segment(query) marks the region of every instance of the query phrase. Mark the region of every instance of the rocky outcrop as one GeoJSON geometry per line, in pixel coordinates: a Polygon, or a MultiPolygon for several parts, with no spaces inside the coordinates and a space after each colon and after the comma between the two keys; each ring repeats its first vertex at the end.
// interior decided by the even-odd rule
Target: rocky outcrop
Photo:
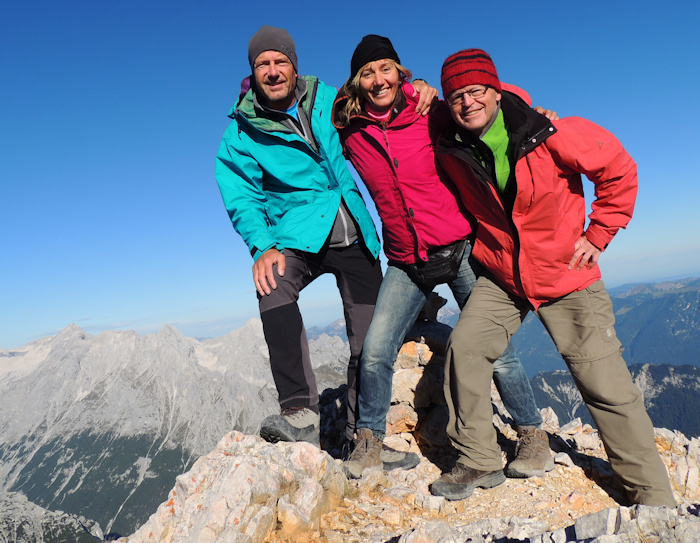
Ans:
{"type": "MultiPolygon", "coordinates": [[[[421,454],[421,464],[411,471],[366,471],[358,481],[346,481],[342,473],[338,447],[327,447],[331,430],[343,427],[343,388],[325,392],[321,402],[325,452],[307,444],[266,443],[260,438],[235,432],[225,436],[214,451],[198,460],[189,472],[179,477],[167,500],[141,529],[121,543],[198,541],[203,542],[384,542],[412,543],[486,541],[529,541],[534,543],[576,541],[619,542],[700,540],[698,471],[700,440],[666,430],[656,430],[657,445],[667,468],[679,506],[675,509],[630,506],[617,484],[596,431],[578,419],[561,426],[552,409],[542,410],[557,467],[544,478],[510,479],[494,489],[478,490],[467,500],[452,502],[430,495],[429,485],[456,461],[444,435],[445,405],[441,390],[441,346],[433,340],[432,347],[418,333],[417,340],[406,343],[397,357],[392,406],[387,426],[387,444],[421,454]]],[[[493,388],[494,421],[504,453],[504,462],[514,454],[515,434],[509,416],[493,388]]]]}
{"type": "MultiPolygon", "coordinates": [[[[22,493],[30,503],[48,511],[57,510],[96,521],[105,533],[131,534],[149,518],[179,474],[190,469],[197,458],[210,452],[228,431],[235,429],[254,435],[264,417],[279,411],[261,321],[255,318],[240,329],[218,338],[199,341],[188,338],[169,325],[157,333],[142,337],[132,331],[110,331],[92,336],[73,324],[54,337],[43,338],[12,351],[0,352],[0,491],[22,493]]],[[[333,386],[346,378],[348,346],[338,338],[325,337],[310,343],[310,354],[320,385],[333,386]]],[[[4,543],[2,526],[12,526],[12,519],[0,508],[0,543],[4,543]]]]}
{"type": "MultiPolygon", "coordinates": [[[[556,453],[556,469],[544,478],[510,479],[495,489],[476,491],[470,499],[451,503],[429,494],[429,485],[440,473],[440,469],[424,456],[419,466],[412,471],[366,472],[359,481],[347,482],[342,473],[339,460],[306,443],[268,443],[257,437],[234,432],[224,437],[214,451],[198,460],[189,472],[180,476],[166,500],[144,526],[121,543],[170,542],[258,542],[275,541],[378,542],[513,541],[555,542],[602,539],[598,541],[700,541],[700,515],[697,499],[688,500],[673,483],[680,504],[675,510],[625,505],[614,483],[607,462],[599,455],[600,447],[594,432],[574,423],[554,434],[555,442],[569,449],[556,453]]],[[[697,467],[698,456],[686,447],[692,443],[677,434],[661,432],[656,438],[672,477],[685,471],[684,466],[697,467]]]]}
{"type": "Polygon", "coordinates": [[[264,442],[261,438],[234,432],[224,437],[213,452],[200,458],[188,472],[178,477],[175,486],[147,524],[126,540],[132,543],[160,541],[181,542],[195,541],[199,542],[266,541],[268,535],[274,532],[281,537],[292,541],[311,540],[320,533],[321,517],[336,507],[344,498],[346,481],[340,466],[330,456],[311,444],[301,443],[282,443],[274,445],[264,442]]]}

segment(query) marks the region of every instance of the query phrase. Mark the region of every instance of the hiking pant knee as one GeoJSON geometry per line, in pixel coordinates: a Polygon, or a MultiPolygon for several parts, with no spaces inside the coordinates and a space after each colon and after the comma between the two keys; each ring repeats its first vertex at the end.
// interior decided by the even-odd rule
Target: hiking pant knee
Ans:
{"type": "Polygon", "coordinates": [[[319,397],[316,382],[309,355],[308,343],[298,303],[299,293],[316,278],[326,273],[333,273],[342,299],[350,352],[347,375],[348,383],[348,428],[354,429],[356,414],[356,395],[357,367],[364,340],[372,315],[381,280],[381,265],[358,243],[349,247],[337,249],[325,249],[318,253],[307,253],[295,250],[285,249],[286,270],[284,276],[279,276],[275,266],[274,271],[277,287],[270,295],[258,296],[265,337],[268,345],[272,372],[282,408],[300,405],[315,406],[319,397]]]}
{"type": "Polygon", "coordinates": [[[614,328],[615,319],[612,303],[602,281],[598,281],[587,288],[540,307],[538,314],[564,359],[598,429],[613,469],[620,479],[633,502],[648,505],[675,505],[667,473],[655,445],[653,426],[645,408],[642,394],[634,383],[622,355],[622,349],[614,328]]]}

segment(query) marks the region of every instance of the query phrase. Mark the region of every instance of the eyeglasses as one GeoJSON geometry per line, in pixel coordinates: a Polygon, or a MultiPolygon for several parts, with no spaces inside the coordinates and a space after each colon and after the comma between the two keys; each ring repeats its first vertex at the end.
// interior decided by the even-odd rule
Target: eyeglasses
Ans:
{"type": "Polygon", "coordinates": [[[482,98],[490,87],[488,86],[484,86],[482,87],[478,87],[468,90],[460,90],[456,91],[448,98],[448,102],[451,107],[457,107],[462,105],[465,95],[469,96],[470,99],[475,100],[482,98]]]}

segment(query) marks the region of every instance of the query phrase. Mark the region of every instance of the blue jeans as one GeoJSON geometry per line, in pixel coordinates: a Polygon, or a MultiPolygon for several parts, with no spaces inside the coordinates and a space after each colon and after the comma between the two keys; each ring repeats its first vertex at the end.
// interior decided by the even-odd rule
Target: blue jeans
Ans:
{"type": "MultiPolygon", "coordinates": [[[[384,437],[386,430],[386,417],[391,404],[392,382],[396,357],[406,334],[414,323],[432,288],[415,283],[402,268],[389,264],[381,285],[370,327],[365,339],[360,362],[359,375],[360,383],[358,399],[359,416],[356,428],[370,428],[377,437],[384,437]]],[[[542,418],[536,405],[530,383],[513,347],[510,343],[505,353],[493,363],[494,381],[505,406],[517,426],[541,426],[542,418]]],[[[457,277],[448,284],[460,309],[465,306],[477,278],[471,263],[471,243],[467,245],[457,277]]]]}

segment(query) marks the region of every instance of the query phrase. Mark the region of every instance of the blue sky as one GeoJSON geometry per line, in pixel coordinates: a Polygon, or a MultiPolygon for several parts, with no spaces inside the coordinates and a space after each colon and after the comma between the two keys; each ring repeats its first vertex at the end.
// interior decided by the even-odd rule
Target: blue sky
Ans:
{"type": "MultiPolygon", "coordinates": [[[[363,34],[376,33],[390,37],[404,65],[437,87],[442,61],[456,50],[478,46],[491,53],[501,78],[529,90],[534,102],[568,115],[587,117],[615,133],[639,163],[640,191],[634,218],[601,258],[602,271],[609,286],[700,274],[698,130],[700,119],[694,93],[700,86],[699,3],[689,1],[665,3],[645,1],[531,2],[376,3],[289,2],[66,0],[60,1],[3,1],[0,12],[0,348],[11,349],[75,323],[91,334],[107,329],[133,329],[142,334],[154,332],[169,322],[191,337],[224,335],[258,314],[249,254],[228,220],[214,177],[214,158],[242,77],[248,75],[247,40],[263,23],[287,28],[296,41],[300,73],[315,75],[339,87],[348,75],[350,56],[363,34]]],[[[307,326],[323,325],[343,315],[333,279],[324,277],[302,293],[301,305],[307,326]]]]}

